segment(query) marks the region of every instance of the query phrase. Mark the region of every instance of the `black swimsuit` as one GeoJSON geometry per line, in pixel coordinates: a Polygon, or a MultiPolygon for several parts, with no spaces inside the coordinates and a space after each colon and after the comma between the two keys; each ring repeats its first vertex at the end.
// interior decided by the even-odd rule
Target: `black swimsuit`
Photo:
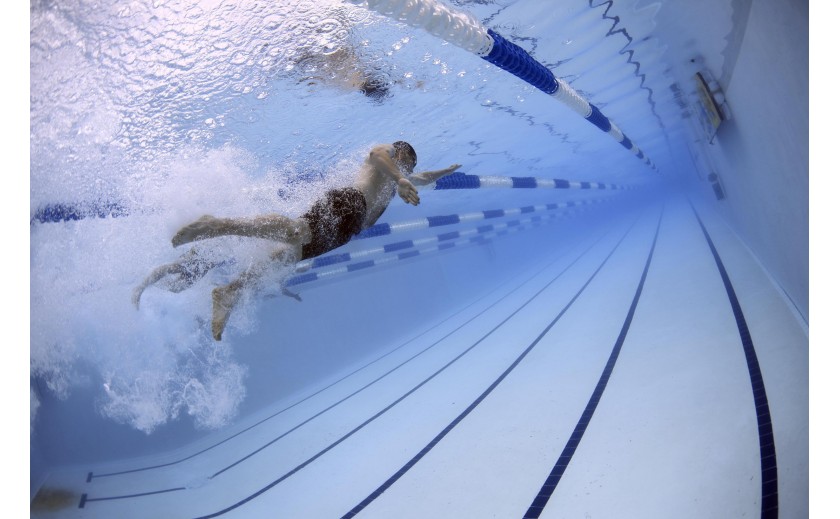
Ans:
{"type": "Polygon", "coordinates": [[[361,232],[367,211],[367,206],[365,198],[362,192],[355,188],[347,187],[328,191],[325,196],[319,199],[302,217],[308,222],[312,235],[311,241],[302,247],[302,260],[318,256],[341,246],[350,241],[353,236],[361,232]]]}

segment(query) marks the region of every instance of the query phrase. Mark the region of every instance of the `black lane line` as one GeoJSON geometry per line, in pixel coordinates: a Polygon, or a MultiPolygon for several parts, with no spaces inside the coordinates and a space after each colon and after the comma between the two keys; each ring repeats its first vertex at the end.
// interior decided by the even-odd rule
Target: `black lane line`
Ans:
{"type": "MultiPolygon", "coordinates": [[[[376,499],[405,474],[429,452],[456,426],[486,398],[521,362],[553,327],[579,297],[594,279],[621,244],[634,226],[630,226],[626,232],[580,289],[538,336],[514,361],[484,392],[419,452],[400,469],[378,488],[342,517],[342,519],[349,519],[355,516],[376,499]]],[[[526,304],[530,303],[533,299],[557,280],[564,273],[561,272],[532,297],[526,304]]],[[[514,315],[526,305],[523,305],[513,314],[495,328],[491,333],[514,315]]]]}
{"type": "MultiPolygon", "coordinates": [[[[522,286],[535,278],[565,255],[567,253],[562,253],[532,275],[499,298],[483,310],[425,348],[361,388],[341,399],[265,444],[231,464],[213,474],[209,479],[212,479],[250,458],[294,431],[365,390],[433,348],[466,326],[503,301],[522,286]]],[[[581,256],[597,244],[606,234],[588,246],[581,256]]],[[[577,261],[579,257],[572,263],[577,261]]]]}
{"type": "MultiPolygon", "coordinates": [[[[366,389],[437,345],[498,304],[524,284],[530,281],[555,262],[550,262],[531,276],[491,304],[482,311],[460,325],[427,347],[369,383],[290,429],[234,463],[215,473],[207,479],[212,479],[247,459],[306,424],[366,389]]],[[[232,436],[190,456],[174,462],[153,466],[97,476],[89,472],[87,482],[90,482],[91,478],[124,474],[169,466],[192,458],[224,443],[236,437],[317,395],[376,362],[393,353],[457,315],[454,314],[394,349],[344,377],[284,409],[260,421],[232,436]]],[[[83,493],[78,507],[83,508],[87,503],[91,502],[134,498],[176,491],[187,490],[182,486],[141,493],[94,498],[88,497],[88,493],[83,493]]],[[[464,308],[459,313],[474,305],[483,298],[479,298],[476,302],[471,303],[464,308]]],[[[565,254],[560,254],[554,261],[558,261],[565,254]]],[[[600,239],[592,243],[591,249],[600,239]]]]}
{"type": "Polygon", "coordinates": [[[427,378],[414,387],[399,398],[355,428],[298,466],[251,495],[224,509],[208,515],[201,516],[195,519],[207,519],[220,516],[254,499],[296,473],[320,457],[387,412],[441,373],[468,353],[525,307],[574,265],[604,237],[602,237],[592,244],[576,258],[548,283],[506,318],[481,338],[427,378]]]}
{"type": "Polygon", "coordinates": [[[776,519],[778,515],[778,479],[776,453],[773,429],[768,401],[758,359],[745,317],[730,279],[716,248],[707,230],[693,204],[690,204],[709,246],[716,263],[728,296],[738,328],[746,360],[752,388],[758,428],[759,440],[760,461],[762,480],[761,491],[762,495],[761,514],[761,519],[776,519]]]}
{"type": "MultiPolygon", "coordinates": [[[[429,350],[480,316],[485,312],[496,305],[519,288],[516,287],[493,303],[482,312],[474,316],[432,344],[364,386],[295,426],[232,464],[213,474],[207,479],[212,479],[249,458],[330,410],[371,386],[385,377],[429,350]]],[[[393,353],[434,328],[453,317],[450,317],[403,344],[343,378],[279,412],[216,444],[190,456],[184,460],[189,459],[209,450],[247,431],[289,409],[315,396],[362,369],[393,353]]],[[[82,494],[78,508],[83,508],[87,502],[91,502],[133,498],[176,491],[186,490],[187,488],[183,486],[133,494],[94,498],[90,498],[87,493],[82,494]]],[[[172,465],[178,462],[115,473],[109,475],[123,474],[172,465]]],[[[523,284],[529,281],[547,267],[548,265],[527,280],[523,284]]],[[[89,483],[91,476],[90,472],[87,479],[89,483]]]]}
{"type": "Polygon", "coordinates": [[[111,477],[172,466],[194,458],[199,455],[207,452],[235,438],[293,408],[312,398],[376,363],[399,350],[452,319],[457,315],[462,313],[479,302],[484,297],[480,297],[475,301],[468,304],[458,311],[445,319],[434,325],[386,353],[326,386],[279,411],[216,443],[195,453],[171,462],[114,472],[98,474],[89,471],[86,482],[90,482],[95,478],[111,477]]]}
{"type": "MultiPolygon", "coordinates": [[[[238,464],[297,429],[357,394],[366,389],[385,377],[432,348],[467,325],[504,300],[523,285],[531,281],[557,262],[569,252],[563,252],[557,256],[543,267],[539,268],[536,272],[520,283],[515,283],[515,287],[488,306],[482,311],[460,325],[456,328],[421,351],[368,384],[289,430],[273,440],[231,465],[216,473],[208,479],[212,479],[227,470],[238,464]]],[[[405,343],[345,377],[279,412],[236,434],[240,434],[260,424],[282,412],[291,408],[314,396],[353,374],[392,353],[455,316],[453,315],[405,343]]],[[[127,495],[91,498],[86,493],[82,495],[78,508],[82,508],[89,502],[124,499],[184,490],[188,488],[182,487],[171,488],[141,493],[127,495]]],[[[271,486],[273,486],[303,467],[345,439],[343,438],[322,451],[312,458],[283,476],[280,480],[274,482],[271,486]]],[[[574,264],[598,243],[606,237],[607,232],[593,242],[576,258],[572,262],[564,271],[569,269],[574,264]]],[[[231,509],[240,505],[258,495],[257,494],[231,507],[231,509]]],[[[468,305],[458,313],[462,312],[482,299],[483,297],[468,305]]],[[[373,418],[350,433],[352,434],[374,419],[373,418]]],[[[137,469],[135,470],[126,472],[131,472],[148,469],[137,469]]],[[[258,493],[261,493],[271,487],[267,487],[258,493]]],[[[234,437],[232,437],[218,443],[220,444],[234,437]]],[[[88,474],[88,481],[90,480],[91,474],[88,474]]],[[[389,408],[394,406],[396,402],[389,407],[389,408]]],[[[192,457],[200,453],[195,453],[192,457]]],[[[405,394],[403,398],[409,395],[405,394]]],[[[214,446],[204,450],[208,450],[214,446]]],[[[224,513],[228,510],[221,512],[224,513]]]]}
{"type": "Polygon", "coordinates": [[[660,217],[646,263],[636,290],[634,298],[631,304],[621,330],[612,351],[599,380],[576,426],[566,444],[561,454],[531,505],[524,515],[522,519],[534,519],[540,516],[569,464],[588,426],[602,396],[614,368],[632,322],[647,276],[657,242],[662,220],[662,212],[660,217]]]}
{"type": "Polygon", "coordinates": [[[103,501],[116,500],[141,497],[177,491],[183,490],[187,487],[179,487],[177,488],[172,488],[163,490],[146,492],[127,495],[93,498],[89,498],[87,493],[82,493],[78,508],[84,508],[86,504],[90,502],[103,501]]]}
{"type": "MultiPolygon", "coordinates": [[[[96,477],[114,476],[170,466],[188,460],[208,451],[246,432],[315,396],[384,358],[392,354],[471,307],[484,298],[482,297],[466,306],[456,313],[424,331],[395,348],[338,380],[314,393],[229,437],[219,442],[191,455],[173,462],[118,472],[96,475],[91,472],[88,473],[87,482],[96,477]]],[[[520,286],[528,282],[553,263],[549,263],[509,292],[494,302],[479,313],[431,345],[365,386],[296,426],[244,458],[214,474],[208,479],[212,479],[227,470],[307,423],[375,383],[384,377],[428,350],[466,325],[503,300],[520,286]]],[[[188,489],[182,486],[141,493],[124,495],[92,498],[86,493],[82,494],[78,507],[83,508],[87,503],[91,502],[133,498],[188,489]]],[[[560,260],[561,255],[554,260],[560,260]]]]}

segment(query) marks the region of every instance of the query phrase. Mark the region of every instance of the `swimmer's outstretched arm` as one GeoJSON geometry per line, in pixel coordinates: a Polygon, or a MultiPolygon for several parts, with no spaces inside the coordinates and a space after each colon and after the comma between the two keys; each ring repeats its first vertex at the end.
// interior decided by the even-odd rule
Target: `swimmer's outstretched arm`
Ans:
{"type": "Polygon", "coordinates": [[[444,169],[411,174],[408,179],[416,186],[424,186],[432,183],[441,178],[454,172],[461,167],[461,164],[454,164],[444,169]]]}

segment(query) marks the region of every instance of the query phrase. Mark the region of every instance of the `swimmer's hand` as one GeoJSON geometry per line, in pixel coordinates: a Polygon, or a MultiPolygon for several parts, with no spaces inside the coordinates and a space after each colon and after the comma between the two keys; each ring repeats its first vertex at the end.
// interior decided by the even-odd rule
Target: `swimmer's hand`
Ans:
{"type": "Polygon", "coordinates": [[[417,190],[413,184],[406,178],[400,178],[398,182],[398,194],[405,202],[417,206],[420,201],[417,190]]]}

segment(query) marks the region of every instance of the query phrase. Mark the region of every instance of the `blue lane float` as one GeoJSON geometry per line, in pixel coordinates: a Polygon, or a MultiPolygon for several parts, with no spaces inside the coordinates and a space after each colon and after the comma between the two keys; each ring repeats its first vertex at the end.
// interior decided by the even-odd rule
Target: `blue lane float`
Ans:
{"type": "Polygon", "coordinates": [[[506,229],[519,226],[525,223],[541,224],[549,220],[569,215],[569,211],[561,213],[550,213],[543,215],[536,214],[524,220],[518,219],[512,220],[502,223],[480,225],[469,229],[446,232],[427,237],[392,242],[379,246],[351,252],[328,254],[296,263],[295,269],[298,274],[309,270],[329,267],[335,265],[373,257],[388,253],[403,252],[432,246],[449,241],[475,237],[480,235],[491,236],[506,229]]]}
{"type": "Polygon", "coordinates": [[[509,41],[491,29],[487,29],[487,34],[493,39],[493,44],[489,53],[483,59],[529,83],[547,94],[552,95],[558,90],[559,86],[557,80],[549,69],[534,60],[525,50],[509,41]]]}
{"type": "Polygon", "coordinates": [[[40,223],[57,223],[62,222],[75,221],[87,218],[105,218],[127,216],[129,211],[121,204],[117,202],[89,202],[91,203],[68,204],[60,203],[52,204],[40,207],[32,216],[30,220],[30,224],[37,222],[40,223]]]}
{"type": "Polygon", "coordinates": [[[460,214],[441,215],[428,217],[396,223],[382,223],[371,226],[355,236],[353,240],[363,239],[403,232],[422,230],[430,228],[502,217],[519,215],[536,212],[551,211],[563,208],[571,208],[602,203],[609,199],[590,199],[584,200],[569,201],[564,203],[555,203],[536,205],[505,209],[493,209],[460,214]]]}
{"type": "Polygon", "coordinates": [[[607,133],[647,165],[656,169],[651,161],[620,129],[595,106],[580,95],[565,81],[557,77],[546,67],[535,60],[523,49],[484,25],[470,14],[431,0],[346,0],[357,5],[364,5],[369,9],[402,23],[425,30],[433,35],[473,53],[497,67],[510,73],[560,101],[601,130],[607,133]]]}
{"type": "Polygon", "coordinates": [[[541,189],[628,190],[637,189],[638,186],[586,181],[577,181],[536,177],[485,176],[465,174],[461,172],[456,172],[436,181],[432,186],[432,190],[446,190],[492,188],[508,188],[519,189],[526,188],[541,189]]]}
{"type": "MultiPolygon", "coordinates": [[[[438,252],[468,245],[490,243],[492,239],[516,232],[533,228],[563,215],[555,213],[547,215],[514,220],[494,225],[481,226],[468,231],[447,233],[432,237],[395,243],[388,251],[387,246],[358,253],[337,254],[313,259],[310,265],[311,269],[333,267],[317,272],[307,272],[290,277],[284,284],[285,287],[300,285],[386,265],[428,254],[438,252]],[[372,254],[377,257],[355,262],[350,262],[363,256],[372,254]],[[398,252],[397,254],[382,254],[386,252],[398,252]]],[[[304,262],[298,264],[299,270],[304,262]]]]}
{"type": "MultiPolygon", "coordinates": [[[[537,189],[628,190],[639,189],[638,185],[625,185],[592,181],[580,181],[552,178],[500,176],[494,175],[475,175],[456,172],[438,180],[432,184],[417,188],[425,190],[442,190],[508,188],[518,189],[529,188],[537,189]]],[[[30,218],[30,224],[39,223],[56,223],[74,221],[90,218],[111,218],[128,216],[130,212],[121,202],[98,202],[58,203],[41,206],[30,218]]]]}
{"type": "MultiPolygon", "coordinates": [[[[608,201],[610,199],[598,199],[584,202],[570,202],[563,204],[549,204],[541,206],[531,206],[515,209],[485,211],[460,215],[448,215],[443,219],[454,223],[466,221],[489,214],[502,216],[514,214],[531,215],[524,218],[513,219],[498,223],[481,225],[465,230],[444,232],[430,237],[392,242],[380,246],[358,251],[330,254],[298,262],[295,267],[296,274],[288,279],[284,286],[298,285],[391,263],[429,253],[475,243],[489,243],[493,238],[517,231],[528,229],[542,225],[552,220],[575,214],[580,210],[591,209],[593,205],[608,201]],[[539,214],[538,211],[554,211],[564,207],[568,211],[539,214]],[[322,272],[310,272],[317,269],[329,269],[322,272]]],[[[390,229],[401,231],[429,227],[428,220],[441,221],[435,217],[427,218],[385,225],[390,229]]]]}

